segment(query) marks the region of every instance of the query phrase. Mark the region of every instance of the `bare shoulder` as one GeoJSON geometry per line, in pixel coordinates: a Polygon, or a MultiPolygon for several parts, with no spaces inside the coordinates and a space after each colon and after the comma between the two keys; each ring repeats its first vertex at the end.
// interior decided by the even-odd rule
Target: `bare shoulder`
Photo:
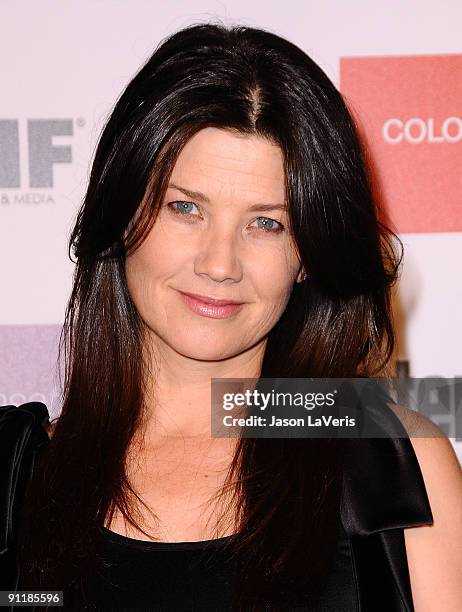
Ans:
{"type": "Polygon", "coordinates": [[[398,404],[390,403],[388,405],[400,420],[407,432],[410,438],[445,438],[447,441],[447,437],[441,429],[426,416],[407,407],[398,404]]]}
{"type": "Polygon", "coordinates": [[[48,423],[46,430],[49,437],[51,439],[53,435],[55,428],[57,424],[57,419],[53,421],[48,423]]]}
{"type": "Polygon", "coordinates": [[[444,610],[448,612],[461,612],[462,605],[462,469],[452,444],[442,430],[427,417],[404,406],[389,404],[407,430],[421,470],[433,516],[433,524],[405,529],[404,534],[414,602],[416,612],[432,612],[436,610],[444,610]]]}

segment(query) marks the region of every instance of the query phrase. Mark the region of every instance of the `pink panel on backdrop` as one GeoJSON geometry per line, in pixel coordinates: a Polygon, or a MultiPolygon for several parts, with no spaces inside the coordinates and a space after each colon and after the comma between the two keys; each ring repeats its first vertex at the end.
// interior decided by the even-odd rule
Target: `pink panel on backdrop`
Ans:
{"type": "Polygon", "coordinates": [[[392,228],[399,232],[457,232],[462,230],[462,55],[423,55],[417,56],[365,57],[344,57],[340,59],[340,89],[359,124],[360,130],[367,143],[370,155],[374,190],[385,209],[392,228]]]}
{"type": "Polygon", "coordinates": [[[17,405],[30,401],[41,401],[46,404],[52,417],[60,411],[60,389],[58,377],[58,366],[57,362],[59,338],[62,325],[0,325],[0,405],[12,404],[17,405]]]}

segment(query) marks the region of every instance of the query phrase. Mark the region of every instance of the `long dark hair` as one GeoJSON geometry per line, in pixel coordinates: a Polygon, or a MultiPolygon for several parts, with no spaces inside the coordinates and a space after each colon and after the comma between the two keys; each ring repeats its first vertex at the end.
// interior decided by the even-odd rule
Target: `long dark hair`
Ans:
{"type": "MultiPolygon", "coordinates": [[[[390,360],[394,346],[390,297],[401,260],[396,248],[399,238],[387,227],[372,196],[365,161],[353,119],[343,99],[325,73],[297,46],[270,32],[249,27],[202,23],[180,30],[163,41],[121,94],[102,132],[93,163],[87,192],[68,243],[77,258],[73,285],[60,343],[65,347],[65,379],[62,408],[51,442],[42,454],[24,504],[19,553],[22,588],[64,589],[65,599],[83,609],[91,609],[91,598],[87,595],[90,578],[99,572],[98,532],[117,507],[130,523],[152,538],[139,523],[138,506],[124,467],[128,451],[144,421],[144,391],[149,370],[143,351],[143,326],[127,289],[124,267],[125,255],[137,247],[152,226],[174,164],[183,146],[200,129],[211,126],[264,137],[279,145],[284,156],[290,228],[309,279],[295,285],[285,311],[269,334],[260,377],[346,377],[390,375],[390,360]]],[[[344,441],[340,439],[265,439],[240,438],[229,473],[228,490],[232,489],[239,520],[238,552],[242,560],[236,609],[276,609],[300,598],[315,603],[323,586],[335,551],[341,492],[344,441]]]]}

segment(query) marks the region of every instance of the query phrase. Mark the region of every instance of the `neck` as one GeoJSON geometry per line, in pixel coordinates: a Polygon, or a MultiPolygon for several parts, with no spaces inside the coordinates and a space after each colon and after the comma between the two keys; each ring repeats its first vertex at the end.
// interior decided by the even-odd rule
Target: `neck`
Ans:
{"type": "Polygon", "coordinates": [[[202,441],[211,440],[211,411],[212,407],[211,386],[211,378],[256,378],[260,376],[266,340],[245,352],[226,359],[214,361],[203,361],[184,356],[166,346],[156,346],[155,356],[149,360],[151,366],[145,400],[148,416],[146,432],[148,439],[170,438],[202,441]]]}

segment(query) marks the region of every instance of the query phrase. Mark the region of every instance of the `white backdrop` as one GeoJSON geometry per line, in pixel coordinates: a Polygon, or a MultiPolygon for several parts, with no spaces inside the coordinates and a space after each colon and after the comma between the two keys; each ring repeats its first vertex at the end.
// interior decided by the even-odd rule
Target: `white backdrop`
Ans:
{"type": "MultiPolygon", "coordinates": [[[[0,405],[39,399],[46,402],[52,414],[58,412],[56,380],[53,371],[57,336],[70,290],[73,265],[67,257],[67,239],[85,190],[90,162],[101,126],[123,88],[162,38],[179,28],[195,22],[214,20],[266,28],[300,45],[340,87],[340,57],[461,54],[462,3],[458,0],[368,2],[359,0],[276,2],[220,1],[166,2],[117,0],[17,1],[1,0],[0,9],[2,32],[0,39],[1,92],[0,107],[0,151],[4,175],[0,182],[0,405]],[[49,165],[35,148],[46,130],[53,131],[52,145],[59,148],[60,162],[49,165]],[[12,187],[10,183],[19,176],[19,183],[12,187]]],[[[462,222],[459,208],[451,209],[452,231],[423,231],[399,234],[405,245],[405,259],[399,290],[399,337],[398,358],[409,360],[411,376],[461,376],[462,318],[461,302],[462,222]]],[[[460,167],[461,141],[457,142],[451,152],[460,167]]],[[[462,117],[461,97],[451,114],[462,117]]],[[[462,443],[453,442],[462,459],[462,443]]],[[[461,205],[461,192],[455,197],[461,205]]]]}

